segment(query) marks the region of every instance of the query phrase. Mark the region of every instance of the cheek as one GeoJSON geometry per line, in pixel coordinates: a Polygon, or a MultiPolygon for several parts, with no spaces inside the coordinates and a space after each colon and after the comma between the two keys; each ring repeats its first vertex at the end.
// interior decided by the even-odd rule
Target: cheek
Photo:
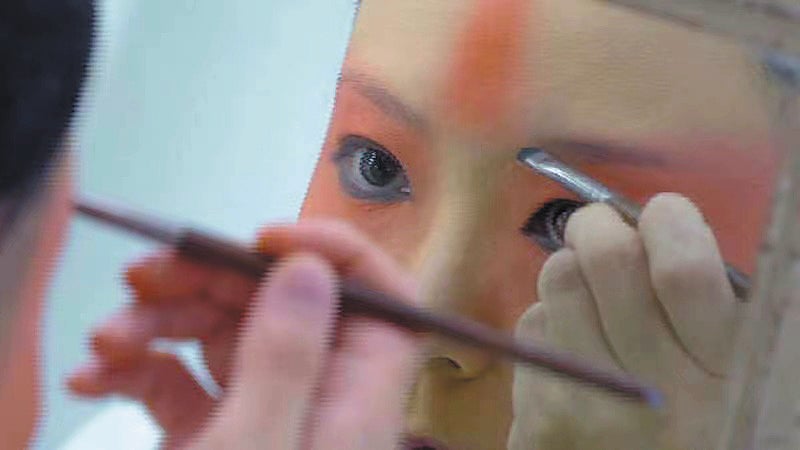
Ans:
{"type": "Polygon", "coordinates": [[[409,265],[418,249],[420,236],[424,233],[425,224],[429,222],[429,215],[415,204],[408,203],[393,205],[374,205],[350,198],[341,190],[336,167],[328,161],[321,160],[315,172],[300,215],[301,220],[311,218],[333,218],[347,222],[366,234],[380,247],[404,265],[409,265]]]}

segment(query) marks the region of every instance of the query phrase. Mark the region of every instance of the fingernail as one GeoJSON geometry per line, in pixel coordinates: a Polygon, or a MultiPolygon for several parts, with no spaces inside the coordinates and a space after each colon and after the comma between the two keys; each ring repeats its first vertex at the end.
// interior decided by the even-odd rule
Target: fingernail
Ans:
{"type": "Polygon", "coordinates": [[[288,263],[283,286],[285,290],[287,297],[297,301],[318,303],[326,301],[332,294],[332,289],[333,281],[329,270],[324,263],[315,258],[303,256],[296,258],[288,263]]]}

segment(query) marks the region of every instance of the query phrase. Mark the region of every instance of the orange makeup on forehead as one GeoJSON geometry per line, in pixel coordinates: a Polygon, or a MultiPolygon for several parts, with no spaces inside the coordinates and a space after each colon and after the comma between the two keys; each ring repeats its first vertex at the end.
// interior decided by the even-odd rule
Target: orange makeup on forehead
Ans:
{"type": "Polygon", "coordinates": [[[458,125],[485,130],[494,129],[505,120],[514,106],[515,91],[519,84],[517,80],[523,67],[523,50],[527,20],[530,10],[530,0],[477,0],[475,9],[456,42],[453,57],[447,70],[442,101],[445,116],[458,125]]]}

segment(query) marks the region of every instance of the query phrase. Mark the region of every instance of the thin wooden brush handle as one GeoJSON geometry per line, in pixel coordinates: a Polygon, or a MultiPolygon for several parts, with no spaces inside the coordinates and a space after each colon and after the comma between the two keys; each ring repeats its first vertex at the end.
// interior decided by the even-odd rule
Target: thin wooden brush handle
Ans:
{"type": "MultiPolygon", "coordinates": [[[[516,339],[479,323],[455,316],[442,315],[420,309],[345,279],[342,288],[342,313],[347,314],[359,314],[376,318],[414,332],[431,332],[505,356],[596,387],[630,400],[646,403],[653,409],[661,406],[660,393],[642,384],[628,375],[598,370],[586,362],[566,354],[545,349],[516,339]]],[[[276,258],[252,251],[236,242],[189,229],[181,228],[152,217],[146,217],[139,213],[90,201],[83,200],[75,202],[75,209],[79,213],[110,226],[171,246],[182,256],[193,259],[201,263],[226,267],[260,280],[276,258]]]]}
{"type": "MultiPolygon", "coordinates": [[[[556,374],[565,375],[629,399],[645,402],[654,407],[660,406],[660,394],[626,375],[599,370],[582,361],[519,341],[479,323],[452,316],[435,314],[402,302],[349,280],[344,280],[341,291],[342,313],[346,315],[363,315],[385,321],[411,331],[420,333],[431,332],[467,344],[502,355],[513,360],[531,364],[556,374]]],[[[219,265],[234,269],[260,279],[276,259],[270,256],[258,254],[234,242],[191,230],[182,232],[175,245],[181,255],[201,261],[206,264],[219,265]]]]}

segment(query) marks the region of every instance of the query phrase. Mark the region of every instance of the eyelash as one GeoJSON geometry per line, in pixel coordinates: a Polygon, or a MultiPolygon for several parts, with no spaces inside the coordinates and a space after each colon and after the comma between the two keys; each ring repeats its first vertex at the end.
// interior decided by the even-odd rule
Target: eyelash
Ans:
{"type": "Polygon", "coordinates": [[[556,198],[548,201],[533,213],[522,227],[520,231],[529,238],[545,250],[549,252],[555,252],[564,246],[564,234],[566,230],[566,225],[570,216],[581,207],[586,204],[583,202],[560,198],[556,198]]]}

